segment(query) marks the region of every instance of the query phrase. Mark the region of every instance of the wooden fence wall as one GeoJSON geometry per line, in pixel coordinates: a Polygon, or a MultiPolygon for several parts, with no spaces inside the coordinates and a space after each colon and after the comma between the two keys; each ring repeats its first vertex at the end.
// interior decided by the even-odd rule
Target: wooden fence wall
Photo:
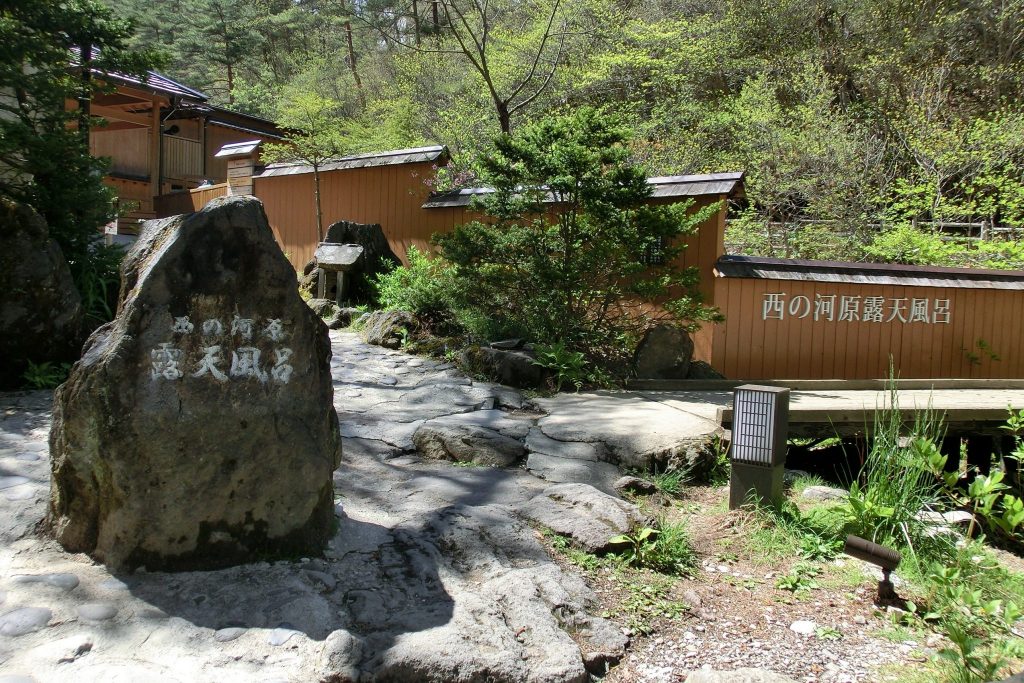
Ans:
{"type": "Polygon", "coordinates": [[[210,200],[226,195],[228,186],[226,182],[162,195],[155,198],[154,202],[157,217],[163,217],[193,212],[202,209],[210,200]]]}
{"type": "MultiPolygon", "coordinates": [[[[433,178],[432,162],[424,162],[329,171],[321,174],[321,197],[324,230],[338,220],[381,224],[394,253],[404,260],[409,246],[430,250],[430,238],[434,233],[451,231],[454,227],[480,217],[466,207],[421,208],[430,195],[430,188],[424,181],[433,178]]],[[[318,242],[316,229],[312,173],[254,177],[254,193],[263,203],[275,235],[293,266],[299,271],[312,257],[318,242]]],[[[725,209],[721,210],[702,225],[698,233],[688,238],[681,259],[681,265],[698,267],[702,293],[708,303],[714,303],[716,282],[713,273],[715,261],[724,251],[725,209]]],[[[696,357],[710,361],[712,330],[708,326],[694,335],[696,357]]],[[[697,197],[693,210],[726,198],[720,196],[697,197]]]]}
{"type": "Polygon", "coordinates": [[[730,379],[887,379],[891,355],[895,374],[903,378],[1023,378],[1024,368],[1024,290],[959,287],[934,287],[727,277],[718,279],[716,302],[728,319],[713,331],[712,365],[730,379]],[[847,319],[841,319],[844,297],[847,319]],[[875,304],[880,310],[881,322],[875,312],[875,304]]]}

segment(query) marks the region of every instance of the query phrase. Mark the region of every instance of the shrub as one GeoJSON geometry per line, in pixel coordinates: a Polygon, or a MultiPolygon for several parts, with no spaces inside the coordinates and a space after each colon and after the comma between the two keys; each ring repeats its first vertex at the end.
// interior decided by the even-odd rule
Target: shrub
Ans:
{"type": "Polygon", "coordinates": [[[917,515],[924,509],[942,509],[940,491],[928,460],[944,433],[941,417],[930,410],[917,411],[913,425],[905,426],[899,408],[898,393],[894,386],[890,391],[890,407],[876,412],[870,439],[870,448],[857,481],[852,484],[846,509],[853,532],[880,544],[906,548],[913,554],[923,551],[926,558],[947,555],[951,544],[937,536],[929,536],[917,515]],[[903,438],[909,428],[909,438],[903,438]]]}
{"type": "Polygon", "coordinates": [[[618,556],[626,563],[635,567],[651,569],[660,573],[675,575],[685,575],[691,573],[696,564],[696,555],[686,527],[680,523],[672,523],[661,520],[656,528],[645,527],[634,532],[613,537],[609,542],[627,546],[618,556]]]}
{"type": "Polygon", "coordinates": [[[563,384],[573,384],[578,392],[587,377],[586,368],[587,364],[584,354],[580,352],[568,350],[562,342],[549,345],[540,344],[535,347],[536,357],[534,364],[551,371],[555,384],[555,391],[561,391],[563,384]]]}
{"type": "Polygon", "coordinates": [[[492,220],[459,226],[453,233],[434,236],[443,256],[453,265],[453,274],[466,305],[504,329],[513,330],[543,344],[563,344],[568,350],[581,352],[592,364],[624,370],[638,339],[649,326],[666,319],[692,328],[698,321],[717,319],[716,311],[700,302],[696,271],[675,266],[679,240],[719,209],[714,205],[688,214],[689,205],[647,205],[650,189],[643,170],[630,163],[624,130],[610,117],[584,107],[566,117],[549,117],[520,128],[515,136],[503,135],[495,141],[495,152],[483,161],[483,177],[495,190],[480,200],[482,209],[492,220]],[[643,302],[658,302],[661,310],[639,306],[643,302]]]}
{"type": "Polygon", "coordinates": [[[432,258],[412,245],[407,252],[408,266],[400,266],[389,272],[377,274],[374,284],[380,304],[386,310],[404,310],[412,313],[433,332],[446,333],[460,327],[454,296],[450,268],[442,259],[432,258]]]}

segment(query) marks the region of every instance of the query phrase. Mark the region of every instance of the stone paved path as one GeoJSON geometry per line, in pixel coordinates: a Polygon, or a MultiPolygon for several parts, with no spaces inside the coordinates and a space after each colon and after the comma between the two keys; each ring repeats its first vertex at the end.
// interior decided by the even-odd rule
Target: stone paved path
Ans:
{"type": "Polygon", "coordinates": [[[524,408],[521,395],[507,388],[471,380],[444,363],[367,346],[350,333],[333,332],[335,397],[344,439],[343,464],[335,474],[338,528],[325,557],[256,564],[209,572],[112,574],[86,556],[69,554],[34,531],[44,514],[49,487],[48,436],[52,398],[49,392],[0,394],[0,681],[317,681],[332,673],[336,680],[447,681],[451,680],[586,681],[585,661],[593,668],[621,653],[626,639],[614,625],[590,613],[595,599],[580,578],[564,573],[546,557],[535,532],[514,513],[554,481],[591,480],[605,488],[618,471],[612,462],[634,462],[692,445],[644,405],[621,413],[648,424],[613,425],[590,414],[585,400],[568,398],[564,412],[548,417],[524,408]],[[412,436],[421,425],[438,418],[500,427],[524,441],[537,476],[524,468],[459,467],[424,460],[413,452],[412,436]],[[593,430],[580,430],[584,418],[593,430]]]}

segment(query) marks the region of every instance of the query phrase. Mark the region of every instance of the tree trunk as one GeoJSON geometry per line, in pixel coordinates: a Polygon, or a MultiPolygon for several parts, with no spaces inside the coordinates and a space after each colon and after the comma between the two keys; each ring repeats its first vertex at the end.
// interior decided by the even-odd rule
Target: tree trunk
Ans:
{"type": "Polygon", "coordinates": [[[510,116],[508,104],[495,96],[492,98],[495,106],[498,121],[502,133],[510,134],[510,116]]]}
{"type": "MultiPolygon", "coordinates": [[[[358,97],[361,106],[365,107],[365,100],[361,81],[357,67],[356,55],[354,49],[353,35],[351,22],[347,15],[347,6],[345,0],[340,0],[340,5],[346,16],[343,26],[346,36],[349,66],[355,83],[358,97]]],[[[417,25],[417,44],[418,42],[418,23],[417,25]]]]}
{"type": "Polygon", "coordinates": [[[78,131],[87,147],[89,142],[91,103],[91,77],[92,45],[86,40],[80,47],[81,75],[81,91],[78,98],[78,131]]]}
{"type": "Polygon", "coordinates": [[[417,0],[412,0],[412,8],[414,27],[415,39],[415,43],[418,47],[421,43],[420,34],[420,20],[417,0]]]}
{"type": "Polygon", "coordinates": [[[319,164],[313,164],[314,180],[314,189],[317,233],[318,237],[318,243],[324,242],[320,188],[320,183],[319,164]]]}
{"type": "Polygon", "coordinates": [[[228,96],[228,100],[229,104],[233,104],[234,102],[233,86],[234,82],[234,77],[233,64],[229,61],[226,66],[227,66],[227,78],[228,96]]]}

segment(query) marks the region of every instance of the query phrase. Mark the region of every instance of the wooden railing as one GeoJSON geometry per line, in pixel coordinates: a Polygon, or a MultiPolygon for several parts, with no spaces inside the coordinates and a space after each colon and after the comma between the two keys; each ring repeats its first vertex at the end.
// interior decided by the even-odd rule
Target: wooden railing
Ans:
{"type": "Polygon", "coordinates": [[[180,179],[194,179],[201,178],[203,173],[202,162],[202,146],[199,141],[175,136],[163,136],[163,174],[165,178],[180,179]]]}
{"type": "Polygon", "coordinates": [[[163,217],[193,212],[201,209],[214,198],[227,195],[228,186],[226,182],[185,191],[176,192],[156,197],[154,201],[155,210],[157,217],[163,217]]]}

